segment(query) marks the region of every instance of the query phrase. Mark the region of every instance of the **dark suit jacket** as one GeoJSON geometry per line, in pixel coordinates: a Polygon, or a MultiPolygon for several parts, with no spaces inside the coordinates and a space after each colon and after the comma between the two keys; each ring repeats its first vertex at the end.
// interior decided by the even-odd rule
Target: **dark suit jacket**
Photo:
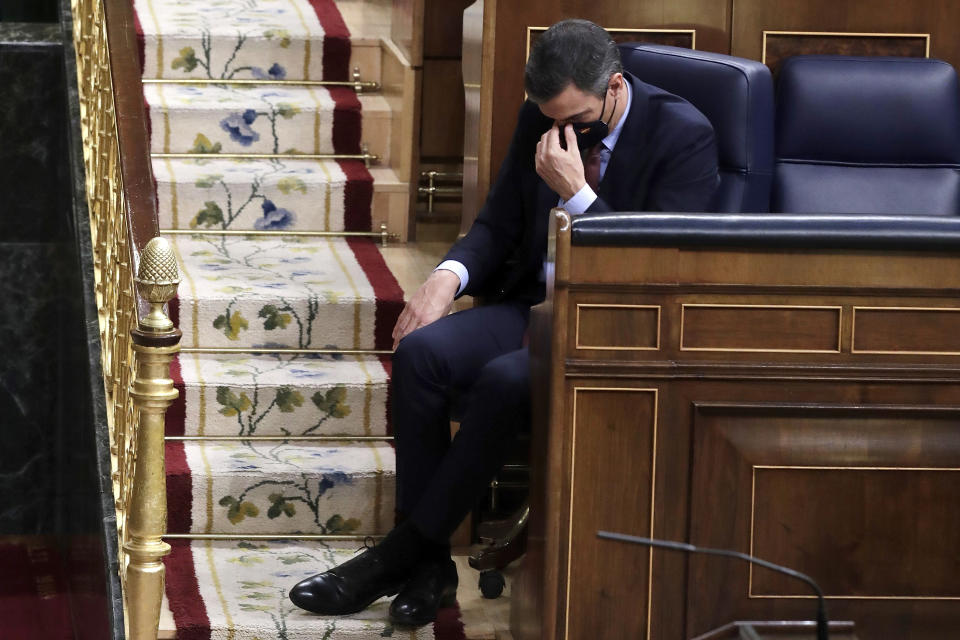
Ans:
{"type": "MultiPolygon", "coordinates": [[[[642,82],[628,73],[623,73],[632,88],[632,103],[593,203],[587,212],[625,211],[709,211],[719,183],[716,142],[711,124],[699,111],[685,100],[642,82]]],[[[536,173],[534,156],[537,142],[553,122],[542,114],[537,106],[528,100],[520,110],[519,119],[507,156],[485,203],[469,232],[451,248],[445,258],[461,262],[468,270],[469,282],[462,294],[483,296],[491,301],[513,300],[535,304],[544,298],[545,289],[540,277],[546,246],[549,210],[557,205],[559,198],[536,173]]]]}

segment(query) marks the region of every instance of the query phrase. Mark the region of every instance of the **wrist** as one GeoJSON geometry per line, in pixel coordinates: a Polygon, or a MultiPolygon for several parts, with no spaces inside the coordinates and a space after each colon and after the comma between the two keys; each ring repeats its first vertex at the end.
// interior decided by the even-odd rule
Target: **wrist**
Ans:
{"type": "Polygon", "coordinates": [[[563,194],[559,194],[561,198],[564,202],[567,202],[574,198],[583,188],[586,184],[586,180],[581,180],[578,182],[572,182],[568,188],[568,193],[563,194]]]}
{"type": "Polygon", "coordinates": [[[448,295],[451,299],[455,297],[456,293],[459,289],[461,284],[460,277],[454,272],[450,270],[441,268],[436,270],[431,274],[430,278],[435,284],[439,290],[448,295]]]}

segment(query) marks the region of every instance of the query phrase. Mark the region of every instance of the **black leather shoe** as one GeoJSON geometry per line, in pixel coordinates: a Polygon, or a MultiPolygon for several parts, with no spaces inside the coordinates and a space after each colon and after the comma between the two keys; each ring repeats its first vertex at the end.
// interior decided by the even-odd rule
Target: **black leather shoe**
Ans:
{"type": "Polygon", "coordinates": [[[392,603],[389,612],[391,620],[394,624],[408,626],[421,626],[435,621],[439,608],[449,607],[455,605],[458,580],[456,566],[451,558],[439,561],[432,561],[418,567],[413,576],[403,587],[392,603]]]}
{"type": "Polygon", "coordinates": [[[297,606],[311,612],[326,615],[342,615],[355,613],[364,609],[379,598],[396,594],[410,574],[399,574],[385,563],[382,552],[376,548],[368,548],[361,554],[334,568],[301,581],[292,588],[289,594],[290,600],[297,606]]]}

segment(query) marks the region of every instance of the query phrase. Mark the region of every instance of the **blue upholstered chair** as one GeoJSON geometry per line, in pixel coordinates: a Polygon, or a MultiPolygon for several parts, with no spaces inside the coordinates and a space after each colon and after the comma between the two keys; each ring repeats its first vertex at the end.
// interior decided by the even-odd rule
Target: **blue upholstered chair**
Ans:
{"type": "Polygon", "coordinates": [[[662,45],[629,43],[619,45],[624,68],[641,80],[684,98],[700,110],[711,122],[717,134],[721,182],[716,211],[728,213],[768,211],[773,168],[773,86],[769,69],[760,62],[719,54],[662,45]]]}
{"type": "Polygon", "coordinates": [[[797,56],[783,62],[777,84],[776,151],[772,211],[792,213],[856,213],[950,215],[960,214],[960,88],[955,70],[947,63],[934,59],[823,56],[797,56]]]}

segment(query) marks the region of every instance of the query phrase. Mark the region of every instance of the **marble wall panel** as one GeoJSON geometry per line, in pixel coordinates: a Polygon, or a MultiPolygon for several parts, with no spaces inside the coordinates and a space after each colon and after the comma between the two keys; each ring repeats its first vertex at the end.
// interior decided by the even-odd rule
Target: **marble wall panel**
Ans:
{"type": "Polygon", "coordinates": [[[57,301],[58,294],[57,277],[58,253],[55,245],[38,243],[0,243],[0,386],[0,534],[34,534],[53,533],[55,527],[57,448],[57,350],[58,334],[57,301]]]}
{"type": "Polygon", "coordinates": [[[64,237],[61,224],[62,213],[67,207],[67,177],[64,173],[65,108],[63,96],[63,63],[59,25],[0,23],[0,199],[3,204],[0,214],[0,241],[22,241],[45,242],[64,237]]]}

